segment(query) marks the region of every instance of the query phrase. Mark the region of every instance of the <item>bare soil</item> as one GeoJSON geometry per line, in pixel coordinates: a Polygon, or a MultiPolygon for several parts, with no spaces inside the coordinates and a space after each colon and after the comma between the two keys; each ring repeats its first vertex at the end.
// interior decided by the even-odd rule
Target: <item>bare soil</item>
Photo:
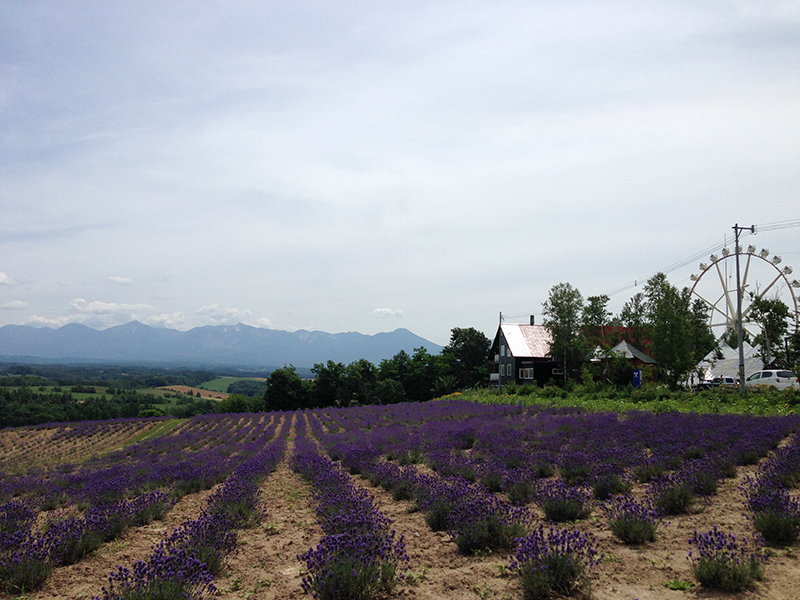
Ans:
{"type": "Polygon", "coordinates": [[[198,394],[203,398],[219,399],[220,400],[229,398],[229,393],[206,390],[199,388],[181,385],[175,385],[171,386],[166,386],[158,388],[176,393],[185,394],[189,394],[196,397],[198,394]]]}
{"type": "MultiPolygon", "coordinates": [[[[798,600],[800,596],[800,563],[798,547],[770,549],[772,556],[764,567],[764,579],[754,589],[734,595],[701,588],[697,585],[686,591],[668,589],[667,581],[695,583],[687,555],[688,539],[694,530],[707,531],[714,525],[727,532],[752,537],[753,532],[747,519],[739,486],[757,467],[741,467],[736,478],[722,482],[718,494],[702,505],[696,514],[673,517],[660,528],[656,541],[641,547],[629,547],[614,539],[598,508],[587,519],[571,525],[596,536],[598,550],[606,555],[602,563],[590,572],[587,591],[581,598],[599,600],[625,599],[654,600],[731,599],[798,600]]],[[[284,463],[262,485],[264,518],[258,526],[239,532],[239,551],[228,559],[226,572],[216,582],[219,599],[305,599],[300,584],[305,565],[296,557],[318,543],[321,536],[307,484],[284,463]]],[[[403,534],[409,559],[406,577],[396,588],[391,597],[423,600],[446,599],[522,599],[522,591],[515,576],[507,570],[513,553],[503,552],[469,557],[461,555],[447,534],[430,531],[421,513],[411,511],[412,501],[394,501],[388,493],[357,477],[353,481],[371,491],[399,534],[403,534]]],[[[100,595],[109,574],[119,565],[130,567],[135,560],[146,558],[154,545],[185,520],[198,515],[211,491],[184,497],[162,521],[128,531],[76,565],[57,569],[41,589],[24,597],[37,600],[88,598],[100,595]]],[[[633,493],[643,494],[644,486],[637,486],[633,493]]]]}
{"type": "Polygon", "coordinates": [[[0,430],[0,472],[20,472],[32,467],[41,468],[53,467],[65,463],[79,463],[89,458],[121,448],[146,435],[151,431],[164,425],[160,421],[142,421],[137,423],[125,424],[115,428],[105,428],[93,434],[64,439],[55,442],[51,439],[58,433],[60,428],[56,426],[46,428],[32,429],[21,427],[0,430]]]}

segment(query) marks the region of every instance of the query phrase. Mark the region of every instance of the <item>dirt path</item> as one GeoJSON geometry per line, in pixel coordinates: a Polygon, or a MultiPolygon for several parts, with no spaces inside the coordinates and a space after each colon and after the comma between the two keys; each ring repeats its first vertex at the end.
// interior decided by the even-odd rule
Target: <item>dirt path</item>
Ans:
{"type": "Polygon", "coordinates": [[[100,595],[109,575],[119,565],[130,568],[136,560],[146,559],[152,552],[151,546],[162,540],[184,521],[198,517],[208,498],[215,489],[184,496],[161,521],[155,521],[145,526],[127,529],[120,537],[109,543],[105,544],[94,553],[75,564],[55,569],[42,588],[34,592],[25,594],[25,599],[40,600],[62,600],[78,598],[88,598],[100,595]]]}
{"type": "Polygon", "coordinates": [[[262,486],[262,499],[265,515],[263,521],[256,526],[239,532],[239,551],[228,559],[226,572],[215,582],[220,592],[216,597],[226,600],[254,598],[265,599],[298,599],[307,597],[301,591],[302,572],[304,565],[295,557],[319,543],[321,534],[311,502],[308,485],[283,462],[276,471],[272,473],[262,486]]]}
{"type": "Polygon", "coordinates": [[[319,543],[322,535],[311,501],[310,487],[289,466],[294,450],[295,424],[294,420],[291,425],[284,459],[260,487],[264,519],[253,528],[239,531],[238,552],[227,560],[225,573],[215,581],[218,591],[217,597],[223,600],[244,599],[294,599],[307,598],[300,587],[305,565],[295,557],[319,543]]]}

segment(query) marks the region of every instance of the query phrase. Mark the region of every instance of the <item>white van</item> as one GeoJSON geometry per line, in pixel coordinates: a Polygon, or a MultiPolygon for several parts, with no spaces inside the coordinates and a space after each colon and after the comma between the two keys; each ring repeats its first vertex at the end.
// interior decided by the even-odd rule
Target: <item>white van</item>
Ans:
{"type": "Polygon", "coordinates": [[[762,370],[747,377],[745,384],[747,388],[769,387],[773,387],[780,390],[787,389],[792,387],[796,388],[800,387],[800,383],[798,383],[798,379],[792,372],[785,370],[762,370]]]}

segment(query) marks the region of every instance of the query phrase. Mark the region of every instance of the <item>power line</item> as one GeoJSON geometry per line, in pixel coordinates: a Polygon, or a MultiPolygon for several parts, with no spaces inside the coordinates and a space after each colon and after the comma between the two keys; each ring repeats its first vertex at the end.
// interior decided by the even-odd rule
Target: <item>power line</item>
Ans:
{"type": "Polygon", "coordinates": [[[800,227],[800,219],[791,220],[760,225],[755,225],[755,232],[776,230],[781,229],[796,227],[800,227]]]}
{"type": "MultiPolygon", "coordinates": [[[[639,281],[646,281],[658,273],[662,273],[667,274],[681,268],[702,258],[711,253],[719,251],[727,245],[727,241],[716,244],[689,257],[660,270],[655,272],[648,276],[634,281],[605,293],[609,297],[631,289],[638,286],[639,281]]],[[[755,225],[755,233],[751,233],[746,229],[741,237],[746,237],[762,231],[770,231],[795,227],[800,227],[800,219],[755,225]]]]}

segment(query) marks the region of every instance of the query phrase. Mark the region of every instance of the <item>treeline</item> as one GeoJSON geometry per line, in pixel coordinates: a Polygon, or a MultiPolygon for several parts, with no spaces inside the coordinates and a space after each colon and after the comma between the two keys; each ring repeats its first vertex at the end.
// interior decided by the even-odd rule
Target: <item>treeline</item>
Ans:
{"type": "Polygon", "coordinates": [[[0,367],[0,427],[28,425],[56,422],[168,415],[184,417],[207,413],[265,411],[334,406],[345,407],[360,405],[425,401],[460,390],[488,385],[490,339],[473,328],[453,328],[450,342],[440,354],[432,355],[424,347],[416,348],[412,354],[402,351],[376,365],[363,358],[347,365],[333,361],[317,364],[309,372],[288,366],[272,371],[265,382],[243,380],[230,385],[230,397],[220,402],[183,395],[161,396],[140,392],[133,389],[181,385],[195,387],[216,377],[216,373],[194,370],[149,369],[142,367],[36,365],[7,365],[0,367]],[[93,386],[106,388],[104,395],[77,398],[73,394],[94,392],[93,386]]]}
{"type": "Polygon", "coordinates": [[[31,425],[44,423],[154,416],[167,414],[179,417],[187,417],[199,414],[216,412],[218,407],[217,402],[212,400],[187,397],[177,398],[164,409],[165,398],[151,394],[146,394],[132,390],[118,389],[113,393],[78,400],[70,391],[54,392],[43,392],[27,387],[12,388],[0,385],[0,427],[31,425]]]}
{"type": "Polygon", "coordinates": [[[22,386],[33,387],[41,385],[56,385],[66,387],[78,385],[108,387],[130,390],[136,389],[180,385],[195,387],[216,377],[215,373],[205,370],[152,368],[131,366],[103,365],[36,365],[0,364],[0,380],[0,386],[22,386]]]}
{"type": "Polygon", "coordinates": [[[238,392],[220,402],[218,410],[222,412],[239,412],[269,410],[294,410],[299,408],[340,407],[425,401],[464,389],[487,386],[489,379],[489,355],[490,341],[485,335],[473,328],[453,328],[450,343],[437,355],[430,354],[424,347],[416,348],[412,354],[402,351],[376,365],[365,359],[356,360],[347,365],[329,360],[325,364],[319,363],[312,368],[314,379],[303,379],[292,365],[273,371],[267,379],[265,393],[248,396],[238,392]]]}

